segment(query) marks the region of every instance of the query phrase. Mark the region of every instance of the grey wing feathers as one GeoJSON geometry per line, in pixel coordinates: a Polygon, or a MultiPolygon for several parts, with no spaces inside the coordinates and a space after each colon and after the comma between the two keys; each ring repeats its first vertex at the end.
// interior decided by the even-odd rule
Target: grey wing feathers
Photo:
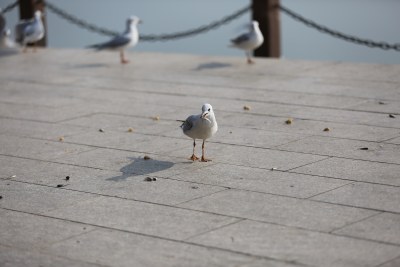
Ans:
{"type": "Polygon", "coordinates": [[[130,39],[126,37],[122,36],[116,36],[116,37],[109,41],[104,43],[92,45],[88,47],[91,48],[95,48],[100,50],[102,49],[113,48],[117,48],[125,45],[129,43],[130,41],[130,39]]]}
{"type": "Polygon", "coordinates": [[[24,35],[26,30],[28,30],[27,33],[26,31],[27,35],[29,35],[29,29],[33,27],[30,27],[30,26],[32,22],[31,20],[26,20],[19,22],[15,27],[15,38],[18,43],[22,43],[23,41],[24,35]]]}
{"type": "Polygon", "coordinates": [[[184,132],[189,131],[193,126],[193,121],[194,121],[196,117],[195,115],[193,115],[189,116],[182,124],[181,127],[184,132]]]}
{"type": "Polygon", "coordinates": [[[239,44],[249,40],[250,38],[249,34],[243,34],[241,35],[236,38],[231,40],[231,42],[235,44],[239,44]]]}

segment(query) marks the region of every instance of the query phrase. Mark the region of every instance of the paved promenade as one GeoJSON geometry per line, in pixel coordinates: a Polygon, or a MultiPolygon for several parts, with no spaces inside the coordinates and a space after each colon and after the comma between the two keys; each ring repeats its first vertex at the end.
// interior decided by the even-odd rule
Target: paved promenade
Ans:
{"type": "MultiPolygon", "coordinates": [[[[400,65],[387,65],[257,59],[255,65],[248,66],[243,58],[129,52],[130,64],[122,66],[116,53],[75,50],[45,49],[31,54],[0,55],[0,266],[163,266],[232,266],[236,267],[355,266],[400,267],[400,65]],[[182,134],[178,121],[198,112],[205,101],[213,105],[219,126],[219,132],[206,143],[206,155],[212,162],[191,162],[192,140],[182,134]]],[[[198,145],[197,156],[202,153],[198,145]]]]}

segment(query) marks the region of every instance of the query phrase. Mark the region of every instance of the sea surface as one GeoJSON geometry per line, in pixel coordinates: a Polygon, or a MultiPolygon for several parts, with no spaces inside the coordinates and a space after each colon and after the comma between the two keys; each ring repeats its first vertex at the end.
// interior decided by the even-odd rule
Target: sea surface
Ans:
{"type": "MultiPolygon", "coordinates": [[[[145,22],[138,27],[142,34],[152,34],[171,33],[190,29],[210,23],[230,14],[243,7],[250,4],[250,1],[240,0],[119,0],[114,1],[106,0],[47,0],[67,12],[96,25],[117,31],[124,31],[126,17],[137,15],[145,22]]],[[[400,0],[281,0],[281,4],[311,20],[338,31],[363,38],[391,43],[400,43],[400,0]]],[[[282,57],[289,59],[335,61],[400,64],[400,52],[383,50],[350,43],[319,32],[281,13],[281,35],[282,57]]],[[[152,51],[170,53],[182,53],[204,55],[244,56],[241,51],[228,47],[229,40],[243,31],[243,26],[250,21],[251,14],[247,13],[241,17],[224,26],[197,36],[173,41],[159,42],[141,42],[133,51],[152,51]]],[[[69,23],[48,10],[47,14],[48,32],[48,46],[58,48],[83,48],[88,45],[107,40],[107,36],[91,32],[69,23]]],[[[8,26],[12,31],[18,19],[18,9],[14,10],[6,14],[8,26]]],[[[15,0],[0,0],[1,9],[15,0]]]]}

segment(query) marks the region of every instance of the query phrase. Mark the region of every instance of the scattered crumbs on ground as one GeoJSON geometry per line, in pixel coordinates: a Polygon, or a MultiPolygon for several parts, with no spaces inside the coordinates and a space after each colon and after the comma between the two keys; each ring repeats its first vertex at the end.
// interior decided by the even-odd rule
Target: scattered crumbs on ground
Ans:
{"type": "Polygon", "coordinates": [[[294,119],[290,118],[286,120],[285,123],[289,125],[292,124],[293,120],[294,119]]]}
{"type": "Polygon", "coordinates": [[[157,181],[157,179],[158,178],[154,177],[153,176],[152,181],[157,181]]]}
{"type": "Polygon", "coordinates": [[[329,132],[330,130],[330,128],[324,128],[323,132],[324,131],[325,132],[329,132]]]}
{"type": "Polygon", "coordinates": [[[61,184],[59,184],[58,183],[57,188],[63,187],[65,185],[61,184]]]}
{"type": "Polygon", "coordinates": [[[386,103],[382,101],[377,102],[381,105],[385,105],[386,103]]]}
{"type": "Polygon", "coordinates": [[[104,132],[104,129],[101,128],[97,131],[101,132],[104,132]]]}
{"type": "Polygon", "coordinates": [[[150,117],[155,121],[159,121],[160,119],[160,117],[158,116],[152,116],[154,117],[150,117]]]}
{"type": "Polygon", "coordinates": [[[143,159],[146,160],[150,160],[151,158],[149,156],[145,155],[143,159]]]}
{"type": "Polygon", "coordinates": [[[2,199],[4,197],[0,195],[0,199],[2,199]]]}
{"type": "Polygon", "coordinates": [[[274,167],[270,169],[272,170],[271,171],[277,170],[278,169],[274,167]]]}
{"type": "Polygon", "coordinates": [[[200,187],[196,186],[193,186],[190,188],[194,189],[198,189],[200,187]]]}
{"type": "Polygon", "coordinates": [[[243,107],[244,110],[249,111],[251,109],[250,106],[246,105],[243,107]]]}
{"type": "Polygon", "coordinates": [[[369,148],[367,147],[362,147],[358,149],[362,150],[369,150],[369,148]]]}
{"type": "Polygon", "coordinates": [[[154,180],[150,177],[146,177],[144,180],[145,181],[147,181],[150,182],[154,180]]]}
{"type": "Polygon", "coordinates": [[[232,134],[232,131],[229,131],[230,134],[232,134]]]}
{"type": "Polygon", "coordinates": [[[128,132],[133,132],[134,130],[134,129],[130,127],[129,129],[128,127],[128,132]]]}
{"type": "Polygon", "coordinates": [[[9,177],[11,178],[16,178],[16,175],[12,175],[12,176],[9,177]]]}
{"type": "Polygon", "coordinates": [[[70,176],[66,176],[65,179],[66,180],[68,181],[70,178],[70,176]]]}
{"type": "Polygon", "coordinates": [[[392,118],[396,118],[396,116],[392,114],[389,114],[389,117],[392,118]]]}
{"type": "Polygon", "coordinates": [[[66,139],[62,136],[61,137],[60,136],[58,140],[61,142],[62,142],[66,139]]]}

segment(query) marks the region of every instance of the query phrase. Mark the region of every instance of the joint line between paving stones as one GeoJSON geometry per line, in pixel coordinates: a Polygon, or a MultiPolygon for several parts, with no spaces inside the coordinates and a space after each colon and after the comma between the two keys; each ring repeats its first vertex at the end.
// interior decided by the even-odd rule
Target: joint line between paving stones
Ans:
{"type": "Polygon", "coordinates": [[[375,266],[376,267],[381,267],[387,264],[388,263],[389,263],[398,259],[400,259],[400,255],[397,256],[391,259],[380,264],[375,266]]]}
{"type": "MultiPolygon", "coordinates": [[[[258,255],[245,252],[228,249],[220,247],[205,245],[197,243],[165,237],[159,236],[138,232],[122,229],[94,224],[92,223],[87,223],[74,220],[56,217],[43,214],[38,214],[25,211],[21,211],[8,208],[0,207],[0,209],[23,213],[53,219],[64,221],[81,224],[99,228],[104,229],[127,233],[134,234],[141,236],[173,242],[177,243],[181,243],[209,249],[213,249],[232,253],[252,257],[254,257],[258,259],[262,259],[275,261],[289,263],[293,263],[293,261],[289,261],[281,259],[273,258],[271,257],[258,255]]],[[[304,266],[308,266],[301,263],[295,263],[304,266]]]]}
{"type": "MultiPolygon", "coordinates": [[[[179,206],[186,203],[196,200],[201,199],[205,197],[208,197],[221,192],[232,189],[228,187],[223,186],[226,187],[218,191],[214,192],[204,195],[188,200],[183,201],[179,203],[175,203],[174,206],[179,206]]],[[[183,182],[188,182],[186,181],[185,181],[183,182]]],[[[168,179],[167,177],[166,179],[168,179]]],[[[194,181],[193,183],[195,183],[194,181]]]]}
{"type": "MultiPolygon", "coordinates": [[[[325,158],[324,158],[311,162],[298,166],[285,170],[285,172],[290,172],[290,171],[295,169],[300,168],[313,164],[323,161],[327,160],[331,158],[331,156],[327,156],[326,154],[325,158]]],[[[323,155],[318,155],[321,156],[323,155]]]]}
{"type": "Polygon", "coordinates": [[[306,198],[307,200],[311,200],[310,199],[323,194],[333,191],[346,186],[356,183],[354,182],[350,182],[345,184],[344,184],[334,188],[328,190],[323,192],[320,192],[312,196],[306,198]]]}
{"type": "Polygon", "coordinates": [[[338,235],[349,236],[351,237],[351,235],[336,233],[335,232],[352,225],[365,221],[369,219],[385,213],[386,212],[376,212],[376,213],[366,217],[359,220],[354,221],[346,224],[340,227],[337,227],[337,228],[330,231],[329,230],[329,234],[334,234],[338,235]]]}
{"type": "Polygon", "coordinates": [[[191,236],[184,239],[182,240],[190,242],[189,240],[196,237],[212,232],[216,230],[219,230],[226,227],[231,226],[238,223],[247,220],[243,218],[241,219],[237,219],[236,221],[223,225],[221,225],[212,229],[207,230],[203,232],[195,234],[191,236]]]}

